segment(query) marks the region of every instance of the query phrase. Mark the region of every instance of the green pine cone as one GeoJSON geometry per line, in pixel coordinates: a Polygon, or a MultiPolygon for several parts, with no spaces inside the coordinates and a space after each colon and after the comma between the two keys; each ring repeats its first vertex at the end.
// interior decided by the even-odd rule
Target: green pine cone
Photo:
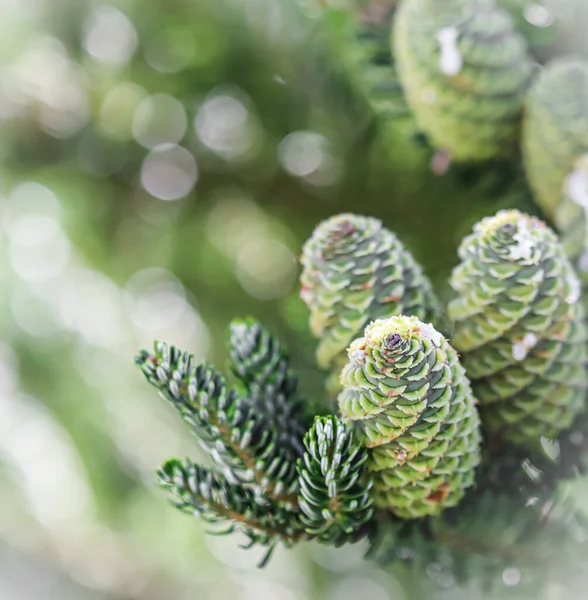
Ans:
{"type": "Polygon", "coordinates": [[[312,333],[320,340],[317,350],[317,362],[324,368],[336,366],[348,345],[371,320],[401,314],[414,315],[424,320],[438,320],[440,309],[429,281],[411,255],[394,235],[378,219],[351,214],[340,214],[320,223],[304,246],[302,254],[301,296],[311,310],[310,324],[312,333]]]}
{"type": "Polygon", "coordinates": [[[461,261],[452,274],[451,285],[459,296],[449,304],[449,315],[455,326],[452,343],[462,354],[465,368],[479,402],[482,421],[489,430],[520,446],[535,448],[542,437],[551,438],[570,426],[575,416],[583,409],[588,381],[586,371],[588,360],[586,342],[588,338],[578,280],[555,234],[540,220],[511,209],[484,219],[475,226],[473,234],[464,239],[459,250],[461,261]]]}
{"type": "Polygon", "coordinates": [[[420,127],[430,138],[432,145],[447,152],[457,161],[478,161],[511,154],[517,147],[519,124],[524,95],[529,83],[533,67],[524,38],[515,28],[512,17],[492,1],[482,0],[403,0],[396,15],[394,30],[394,48],[399,74],[405,90],[406,97],[420,127]]]}
{"type": "Polygon", "coordinates": [[[563,200],[566,180],[574,170],[579,159],[588,153],[588,62],[573,58],[562,58],[554,61],[547,65],[532,87],[526,100],[522,142],[524,162],[527,176],[538,203],[546,214],[558,225],[556,213],[563,200]]]}
{"type": "Polygon", "coordinates": [[[365,472],[367,453],[357,439],[352,429],[348,429],[338,417],[331,415],[326,417],[316,417],[313,425],[304,438],[306,452],[297,465],[300,491],[299,496],[299,506],[303,514],[302,519],[308,533],[314,536],[321,542],[338,546],[348,542],[355,542],[362,538],[367,532],[364,526],[371,518],[373,511],[370,493],[374,482],[365,472]]]}
{"type": "Polygon", "coordinates": [[[417,317],[398,316],[376,321],[366,327],[363,337],[354,341],[348,349],[349,361],[341,375],[343,390],[339,396],[339,408],[343,418],[355,422],[362,442],[369,450],[368,466],[374,477],[373,505],[407,519],[439,514],[444,508],[456,505],[474,481],[474,470],[480,459],[479,419],[468,379],[455,351],[446,340],[432,325],[422,323],[417,317]]]}

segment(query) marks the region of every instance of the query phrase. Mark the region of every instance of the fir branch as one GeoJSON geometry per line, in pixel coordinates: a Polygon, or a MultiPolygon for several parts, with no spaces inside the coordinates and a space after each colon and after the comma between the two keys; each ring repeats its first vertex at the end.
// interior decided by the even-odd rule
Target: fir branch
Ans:
{"type": "Polygon", "coordinates": [[[370,492],[373,486],[373,480],[366,473],[367,452],[357,440],[352,430],[346,427],[337,416],[316,417],[314,423],[304,439],[306,450],[303,459],[298,462],[300,493],[299,506],[303,513],[302,520],[307,527],[307,532],[317,537],[320,542],[339,546],[347,542],[356,542],[367,534],[365,526],[372,516],[373,512],[370,492]]]}
{"type": "Polygon", "coordinates": [[[303,437],[308,428],[304,413],[304,404],[298,393],[298,379],[291,369],[288,355],[277,339],[273,336],[257,321],[252,318],[233,320],[229,331],[229,352],[231,359],[231,367],[235,375],[248,391],[247,400],[251,406],[265,416],[278,437],[279,444],[289,452],[292,460],[302,456],[304,449],[302,442],[303,437]]]}
{"type": "Polygon", "coordinates": [[[211,367],[203,364],[195,365],[194,356],[164,343],[156,342],[153,354],[143,350],[136,360],[146,378],[173,406],[201,439],[215,461],[227,467],[227,474],[237,482],[254,483],[258,495],[266,494],[287,507],[295,507],[297,486],[295,466],[286,452],[280,445],[266,418],[251,406],[233,390],[229,390],[223,377],[211,367]],[[202,437],[201,431],[206,433],[207,439],[202,437]]]}
{"type": "Polygon", "coordinates": [[[175,506],[183,512],[200,516],[203,520],[219,527],[213,533],[224,535],[239,530],[250,539],[250,546],[257,544],[269,547],[268,551],[260,566],[266,563],[275,545],[280,542],[287,547],[293,546],[305,536],[295,514],[284,510],[276,501],[258,498],[252,490],[238,483],[232,483],[223,475],[195,464],[188,460],[184,466],[177,458],[166,462],[158,472],[159,484],[173,496],[175,506]]]}
{"type": "Polygon", "coordinates": [[[248,390],[263,388],[269,383],[290,398],[295,396],[297,389],[297,379],[290,369],[288,354],[276,338],[269,333],[258,321],[250,317],[245,319],[236,319],[231,322],[229,330],[229,352],[232,363],[232,369],[235,374],[248,390]]]}

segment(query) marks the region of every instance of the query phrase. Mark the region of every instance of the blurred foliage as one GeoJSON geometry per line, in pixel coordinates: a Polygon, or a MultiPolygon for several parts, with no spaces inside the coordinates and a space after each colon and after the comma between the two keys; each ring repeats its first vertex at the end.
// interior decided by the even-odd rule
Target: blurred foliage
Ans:
{"type": "MultiPolygon", "coordinates": [[[[131,365],[135,349],[162,338],[221,364],[227,359],[223,345],[226,324],[234,317],[250,314],[262,320],[288,347],[306,395],[320,405],[323,381],[313,362],[314,343],[306,327],[307,313],[297,293],[297,255],[316,223],[335,212],[354,211],[382,218],[423,265],[443,297],[448,273],[457,261],[456,247],[473,222],[506,206],[536,211],[517,163],[453,167],[441,177],[430,169],[432,154],[407,113],[377,126],[338,56],[336,38],[349,30],[345,11],[333,8],[325,24],[308,2],[289,0],[114,0],[107,5],[83,0],[1,0],[0,5],[0,419],[0,589],[4,598],[167,598],[348,599],[363,595],[377,600],[426,597],[477,598],[484,593],[440,578],[437,566],[426,569],[433,591],[401,567],[389,572],[361,559],[364,548],[327,549],[305,544],[288,554],[279,550],[264,573],[252,568],[261,555],[241,552],[230,539],[205,537],[203,527],[168,509],[154,484],[153,469],[169,454],[205,459],[166,406],[156,402],[131,365]]],[[[582,0],[560,0],[557,41],[541,48],[542,57],[562,50],[588,53],[578,18],[588,22],[582,0]]],[[[551,591],[556,599],[566,587],[556,571],[551,591]]],[[[516,588],[516,573],[503,573],[501,587],[516,588]]]]}

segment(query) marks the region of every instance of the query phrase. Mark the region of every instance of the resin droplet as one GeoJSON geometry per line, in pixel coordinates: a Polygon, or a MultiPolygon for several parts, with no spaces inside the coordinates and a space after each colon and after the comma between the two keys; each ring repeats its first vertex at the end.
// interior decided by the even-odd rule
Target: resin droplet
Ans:
{"type": "Polygon", "coordinates": [[[460,72],[463,66],[463,59],[458,47],[457,43],[459,36],[459,32],[456,27],[450,26],[439,30],[436,35],[440,47],[441,53],[439,61],[439,67],[442,72],[449,76],[455,76],[460,72]]]}

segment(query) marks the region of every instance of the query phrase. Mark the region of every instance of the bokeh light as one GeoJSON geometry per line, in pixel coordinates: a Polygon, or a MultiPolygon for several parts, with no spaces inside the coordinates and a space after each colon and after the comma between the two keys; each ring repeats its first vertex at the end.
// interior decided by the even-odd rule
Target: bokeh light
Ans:
{"type": "Polygon", "coordinates": [[[270,237],[263,237],[249,242],[241,248],[237,256],[236,269],[237,278],[243,287],[250,295],[263,300],[277,298],[289,292],[293,286],[297,271],[295,256],[286,245],[280,241],[270,237]]]}
{"type": "Polygon", "coordinates": [[[138,44],[137,34],[133,25],[129,18],[115,7],[106,5],[99,5],[92,10],[85,24],[83,38],[84,47],[94,60],[110,65],[117,66],[125,64],[130,59],[138,44]]]}
{"type": "Polygon", "coordinates": [[[294,176],[306,179],[308,182],[318,186],[331,185],[336,182],[340,174],[340,167],[339,163],[332,154],[330,144],[326,138],[317,133],[309,131],[298,131],[290,134],[283,139],[279,146],[279,159],[282,166],[287,172],[294,176]]]}
{"type": "Polygon", "coordinates": [[[185,196],[191,191],[197,180],[197,168],[195,159],[187,150],[179,146],[171,144],[162,144],[152,149],[145,159],[141,169],[141,182],[146,191],[152,195],[162,200],[176,200],[185,196]]]}
{"type": "Polygon", "coordinates": [[[251,156],[258,149],[258,145],[261,141],[262,133],[256,119],[246,105],[241,94],[219,92],[210,95],[199,108],[195,118],[195,130],[201,142],[211,151],[228,161],[242,160],[251,156]]]}
{"type": "Polygon", "coordinates": [[[155,94],[142,101],[136,109],[133,120],[133,135],[140,144],[148,148],[167,142],[176,143],[180,141],[186,132],[187,126],[187,118],[185,110],[180,102],[172,96],[165,94],[155,94]]]}

